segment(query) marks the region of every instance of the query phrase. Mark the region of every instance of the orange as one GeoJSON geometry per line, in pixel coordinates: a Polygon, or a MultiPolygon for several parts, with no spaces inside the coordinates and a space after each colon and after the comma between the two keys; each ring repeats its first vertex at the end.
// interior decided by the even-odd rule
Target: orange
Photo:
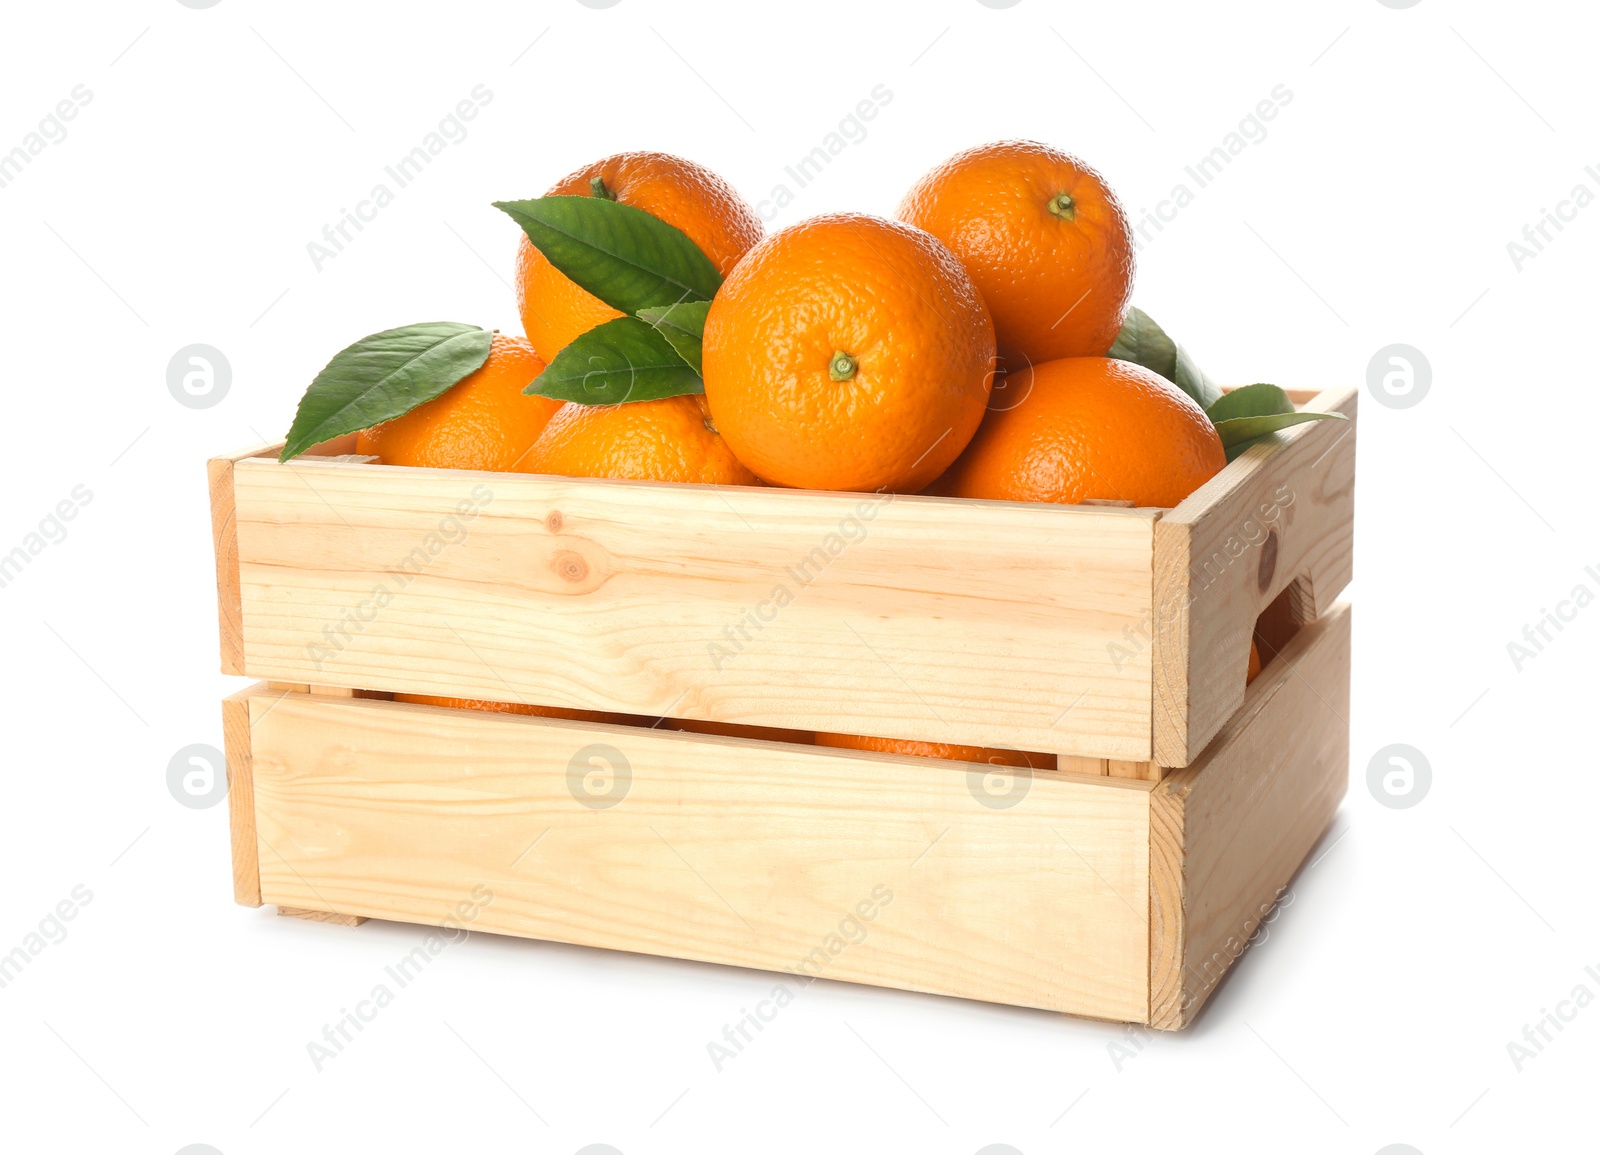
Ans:
{"type": "Polygon", "coordinates": [[[671,719],[665,724],[672,729],[710,735],[745,738],[795,744],[812,744],[816,738],[812,732],[774,727],[712,722],[686,719],[671,719]]]}
{"type": "Polygon", "coordinates": [[[1216,430],[1197,403],[1164,378],[1133,363],[1086,356],[1046,362],[1006,377],[1009,408],[991,410],[965,453],[929,491],[950,496],[1075,504],[1089,499],[1130,501],[1137,506],[1173,507],[1226,465],[1225,452],[1216,430]]]}
{"type": "Polygon", "coordinates": [[[1052,754],[918,741],[859,736],[824,732],[816,735],[816,745],[936,758],[963,762],[1053,770],[1057,768],[1057,757],[1052,754]]]}
{"type": "Polygon", "coordinates": [[[1065,152],[1030,141],[1002,141],[961,152],[926,174],[908,193],[897,210],[900,219],[929,231],[950,247],[965,264],[992,313],[1003,363],[1009,369],[1064,357],[1105,355],[1117,337],[1131,296],[1134,267],[1133,241],[1124,209],[1099,173],[1065,152]]]}
{"type": "MultiPolygon", "coordinates": [[[[551,188],[548,195],[588,196],[602,195],[653,214],[684,233],[696,243],[723,276],[762,238],[761,220],[732,187],[714,173],[690,161],[662,153],[632,152],[611,156],[570,174],[551,188]]],[[[518,251],[516,292],[524,330],[532,344],[547,361],[578,336],[597,325],[621,315],[562,275],[523,235],[518,251]]]]}
{"type": "Polygon", "coordinates": [[[546,369],[523,338],[495,333],[485,364],[436,398],[388,422],[358,433],[357,453],[377,455],[381,464],[392,465],[502,471],[511,470],[562,404],[543,397],[524,395],[521,390],[546,369]]]}
{"type": "Polygon", "coordinates": [[[522,472],[573,476],[734,485],[760,484],[757,478],[738,460],[707,417],[701,396],[682,396],[598,407],[569,402],[562,406],[516,468],[522,472]]]}
{"type": "Polygon", "coordinates": [[[703,334],[703,372],[707,404],[717,427],[741,461],[770,483],[809,489],[917,491],[938,476],[962,450],[983,417],[994,370],[994,333],[986,307],[958,260],[932,236],[908,226],[860,214],[820,216],[783,230],[756,247],[730,276],[712,302],[703,334]]]}
{"type": "Polygon", "coordinates": [[[541,706],[530,704],[414,694],[396,693],[393,700],[400,702],[501,713],[558,718],[581,721],[628,724],[635,720],[631,715],[571,708],[541,706]]]}

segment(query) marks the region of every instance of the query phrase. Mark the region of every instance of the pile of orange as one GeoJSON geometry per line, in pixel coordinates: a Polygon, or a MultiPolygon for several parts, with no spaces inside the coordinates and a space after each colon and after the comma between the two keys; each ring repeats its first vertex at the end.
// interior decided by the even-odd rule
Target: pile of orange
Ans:
{"type": "MultiPolygon", "coordinates": [[[[708,484],[905,493],[1030,502],[1175,505],[1225,466],[1224,444],[1199,404],[1148,368],[1107,357],[1128,312],[1134,269],[1133,243],[1124,209],[1099,173],[1065,152],[1033,142],[1007,141],[969,149],[936,166],[909,190],[892,220],[857,213],[818,216],[763,238],[760,219],[728,183],[695,163],[658,153],[628,153],[601,160],[555,183],[551,196],[603,197],[645,211],[689,237],[723,278],[705,314],[700,368],[704,393],[597,406],[524,394],[523,389],[575,339],[623,315],[563,275],[525,235],[517,260],[516,294],[526,339],[497,334],[483,366],[433,400],[360,434],[359,449],[384,463],[708,484]]],[[[1046,755],[818,734],[823,744],[1016,765],[1054,765],[1046,755]]],[[[581,713],[445,700],[451,704],[586,717],[581,713]]],[[[743,729],[693,723],[692,728],[739,734],[743,729]]]]}

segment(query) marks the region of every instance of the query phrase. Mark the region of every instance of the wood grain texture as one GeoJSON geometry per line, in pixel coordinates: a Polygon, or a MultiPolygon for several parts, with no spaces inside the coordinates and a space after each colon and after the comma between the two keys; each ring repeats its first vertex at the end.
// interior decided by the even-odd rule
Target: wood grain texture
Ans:
{"type": "Polygon", "coordinates": [[[1250,449],[1158,522],[1155,531],[1153,762],[1170,767],[1189,766],[1242,703],[1249,644],[1257,618],[1291,583],[1296,586],[1299,619],[1306,622],[1324,614],[1352,577],[1356,390],[1339,388],[1315,396],[1306,408],[1344,413],[1349,421],[1302,424],[1250,449]]]}
{"type": "MultiPolygon", "coordinates": [[[[236,522],[236,509],[233,479],[236,463],[248,459],[273,460],[285,444],[281,442],[256,445],[234,454],[208,459],[207,468],[216,575],[221,673],[240,676],[245,673],[236,522]]],[[[314,446],[311,453],[335,456],[342,460],[369,462],[377,460],[369,456],[355,457],[356,435],[351,434],[314,446]]]]}
{"type": "Polygon", "coordinates": [[[365,917],[333,913],[324,911],[284,906],[276,907],[277,915],[298,918],[304,920],[351,927],[356,927],[367,921],[365,917]]]}
{"type": "Polygon", "coordinates": [[[1166,771],[1157,764],[1149,762],[1062,756],[1058,761],[1058,770],[1079,774],[1151,781],[1160,781],[1166,771]]]}
{"type": "Polygon", "coordinates": [[[233,473],[236,460],[260,451],[262,446],[235,456],[209,459],[207,466],[217,593],[220,663],[222,673],[232,675],[243,674],[242,612],[240,604],[239,567],[236,535],[233,473]]]}
{"type": "Polygon", "coordinates": [[[544,704],[1147,761],[1150,757],[1152,655],[1147,645],[1118,653],[1149,622],[1156,511],[690,486],[379,467],[324,460],[244,460],[234,470],[245,666],[251,676],[283,681],[544,704]]]}
{"type": "Polygon", "coordinates": [[[1107,761],[1107,773],[1114,777],[1159,782],[1167,771],[1157,763],[1144,761],[1122,761],[1113,759],[1107,761]]]}
{"type": "Polygon", "coordinates": [[[227,766],[230,839],[234,897],[238,904],[254,907],[261,905],[258,853],[253,785],[251,731],[249,699],[263,691],[254,687],[222,700],[222,711],[225,761],[227,766]]]}
{"type": "Polygon", "coordinates": [[[1109,774],[1109,763],[1107,759],[1081,756],[1060,755],[1058,759],[1057,766],[1058,770],[1082,775],[1103,776],[1109,774]]]}
{"type": "Polygon", "coordinates": [[[384,702],[260,692],[252,696],[256,809],[262,844],[262,896],[278,905],[488,931],[974,998],[1118,1020],[1144,1021],[1149,1009],[1149,783],[938,763],[931,760],[384,702]],[[983,804],[1022,788],[1027,791],[1009,808],[983,804]],[[593,790],[622,797],[608,808],[592,808],[593,790]]]}
{"type": "Polygon", "coordinates": [[[1188,1026],[1332,820],[1347,785],[1349,753],[1350,609],[1339,604],[1325,617],[1299,631],[1250,687],[1243,707],[1199,760],[1170,774],[1151,793],[1150,838],[1150,1024],[1166,1030],[1188,1026]]]}

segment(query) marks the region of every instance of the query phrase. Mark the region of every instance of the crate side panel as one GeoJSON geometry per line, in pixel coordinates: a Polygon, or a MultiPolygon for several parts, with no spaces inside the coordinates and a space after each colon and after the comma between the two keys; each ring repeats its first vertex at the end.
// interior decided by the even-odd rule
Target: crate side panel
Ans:
{"type": "Polygon", "coordinates": [[[373,701],[292,695],[258,698],[254,728],[256,800],[264,902],[429,924],[468,920],[473,929],[945,994],[1142,1023],[1148,1011],[1148,784],[1005,771],[995,780],[952,763],[373,701]]]}
{"type": "Polygon", "coordinates": [[[234,474],[246,667],[253,677],[497,700],[1144,760],[1150,759],[1152,657],[1149,644],[1155,512],[614,482],[319,463],[245,461],[234,474]]]}
{"type": "Polygon", "coordinates": [[[1299,631],[1250,688],[1244,707],[1194,765],[1169,775],[1152,793],[1151,1024],[1172,1030],[1190,1023],[1329,825],[1346,790],[1349,756],[1350,607],[1337,604],[1325,617],[1299,631]]]}
{"type": "Polygon", "coordinates": [[[1342,413],[1349,420],[1307,423],[1254,446],[1157,523],[1155,571],[1154,760],[1162,766],[1182,767],[1194,760],[1243,703],[1247,655],[1256,618],[1288,587],[1296,585],[1302,622],[1312,620],[1328,611],[1352,577],[1357,391],[1340,388],[1316,396],[1309,408],[1342,413]]]}

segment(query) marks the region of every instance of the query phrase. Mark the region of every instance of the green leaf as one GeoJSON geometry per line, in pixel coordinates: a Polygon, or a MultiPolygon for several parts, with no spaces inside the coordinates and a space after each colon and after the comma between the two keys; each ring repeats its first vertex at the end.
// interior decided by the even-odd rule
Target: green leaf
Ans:
{"type": "Polygon", "coordinates": [[[1264,383],[1257,383],[1228,391],[1207,409],[1207,414],[1214,423],[1234,418],[1268,416],[1295,412],[1295,406],[1285,391],[1275,385],[1264,383]]]}
{"type": "Polygon", "coordinates": [[[635,317],[621,317],[605,323],[579,336],[557,354],[545,371],[524,392],[582,404],[605,405],[703,393],[703,381],[656,328],[635,317]]]}
{"type": "Polygon", "coordinates": [[[1202,409],[1207,409],[1219,399],[1222,391],[1198,366],[1183,347],[1175,342],[1147,313],[1136,307],[1130,307],[1127,317],[1107,356],[1132,362],[1151,370],[1171,381],[1198,403],[1202,409]]]}
{"type": "Polygon", "coordinates": [[[537,199],[494,203],[522,227],[533,245],[565,276],[616,310],[631,315],[644,308],[712,298],[722,281],[714,265],[686,234],[647,212],[606,198],[575,196],[549,196],[537,199]]]}
{"type": "Polygon", "coordinates": [[[1133,362],[1151,370],[1170,380],[1174,380],[1176,375],[1176,343],[1139,307],[1130,307],[1124,323],[1107,355],[1111,358],[1133,362]]]}
{"type": "Polygon", "coordinates": [[[1198,366],[1184,347],[1178,344],[1177,349],[1175,374],[1173,378],[1175,384],[1197,402],[1202,408],[1206,408],[1220,398],[1222,391],[1198,366]]]}
{"type": "Polygon", "coordinates": [[[679,355],[697,374],[702,372],[702,336],[710,302],[686,302],[670,306],[640,309],[638,316],[657,330],[679,355]]]}
{"type": "Polygon", "coordinates": [[[408,325],[371,335],[340,351],[315,378],[301,399],[279,460],[287,461],[323,441],[389,421],[438,396],[485,363],[494,337],[491,331],[467,324],[438,322],[408,325]]]}
{"type": "Polygon", "coordinates": [[[1347,420],[1343,414],[1301,412],[1227,418],[1214,423],[1224,446],[1227,460],[1232,461],[1250,445],[1271,434],[1294,425],[1317,420],[1347,420]]]}

